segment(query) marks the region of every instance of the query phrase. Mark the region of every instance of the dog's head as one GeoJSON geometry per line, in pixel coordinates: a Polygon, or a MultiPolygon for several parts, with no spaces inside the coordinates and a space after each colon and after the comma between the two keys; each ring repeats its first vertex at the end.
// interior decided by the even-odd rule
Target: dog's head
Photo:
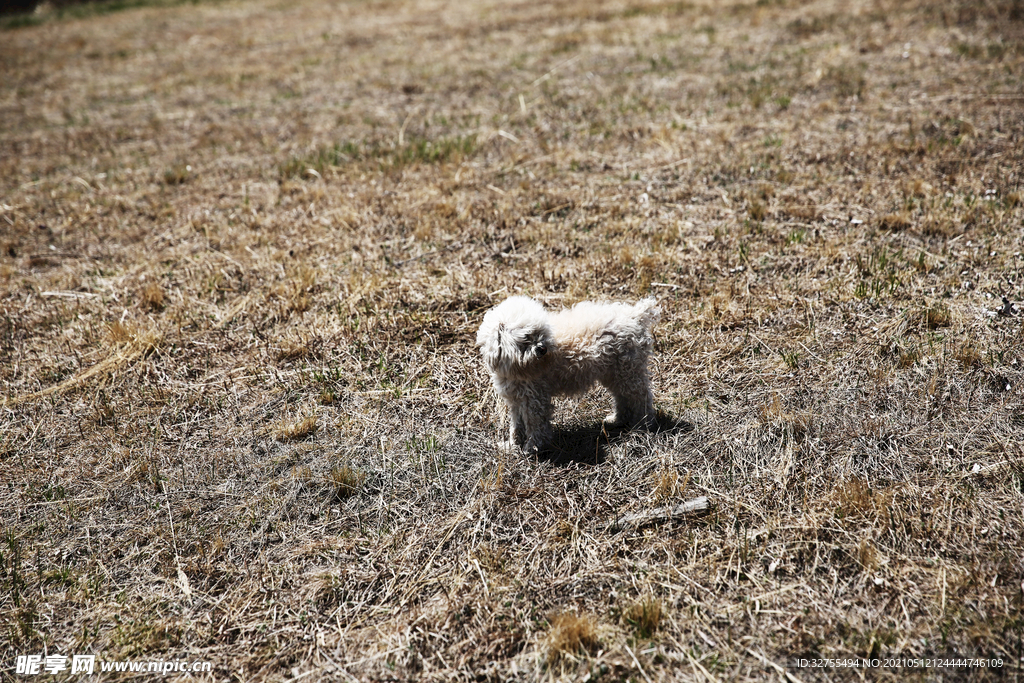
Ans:
{"type": "Polygon", "coordinates": [[[492,373],[501,376],[529,375],[531,368],[535,368],[553,347],[554,343],[546,312],[541,304],[525,296],[514,296],[487,312],[477,335],[477,344],[480,348],[485,361],[492,373]]]}

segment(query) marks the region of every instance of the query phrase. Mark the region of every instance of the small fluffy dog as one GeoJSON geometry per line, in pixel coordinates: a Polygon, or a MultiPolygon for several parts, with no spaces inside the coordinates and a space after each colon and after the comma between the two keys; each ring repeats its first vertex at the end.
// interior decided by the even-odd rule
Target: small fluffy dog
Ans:
{"type": "Polygon", "coordinates": [[[607,416],[604,423],[618,427],[650,426],[654,420],[653,396],[648,370],[648,358],[653,345],[651,329],[660,317],[660,310],[654,298],[647,298],[636,304],[581,302],[569,309],[548,313],[540,303],[526,296],[513,296],[486,313],[477,336],[477,344],[490,371],[495,389],[510,409],[511,425],[509,440],[529,453],[544,449],[551,441],[551,396],[580,394],[598,382],[610,391],[614,400],[614,412],[607,416]]]}

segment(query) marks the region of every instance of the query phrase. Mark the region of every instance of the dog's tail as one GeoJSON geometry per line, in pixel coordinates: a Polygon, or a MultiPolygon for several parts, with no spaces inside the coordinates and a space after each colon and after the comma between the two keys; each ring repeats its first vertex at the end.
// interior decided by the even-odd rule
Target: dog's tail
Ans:
{"type": "Polygon", "coordinates": [[[660,319],[661,310],[655,297],[648,297],[634,305],[634,315],[645,333],[649,335],[652,328],[660,319]]]}

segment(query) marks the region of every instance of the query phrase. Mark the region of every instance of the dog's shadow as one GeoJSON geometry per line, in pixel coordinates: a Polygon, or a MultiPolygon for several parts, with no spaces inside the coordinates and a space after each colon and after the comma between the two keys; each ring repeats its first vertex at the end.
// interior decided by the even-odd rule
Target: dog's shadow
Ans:
{"type": "MultiPolygon", "coordinates": [[[[620,428],[611,428],[599,423],[595,425],[578,425],[556,430],[551,445],[537,456],[539,461],[562,466],[572,464],[598,465],[606,461],[608,447],[619,440],[630,431],[620,428]]],[[[695,425],[688,421],[659,411],[655,418],[655,424],[647,429],[654,433],[687,433],[695,430],[695,425]]]]}

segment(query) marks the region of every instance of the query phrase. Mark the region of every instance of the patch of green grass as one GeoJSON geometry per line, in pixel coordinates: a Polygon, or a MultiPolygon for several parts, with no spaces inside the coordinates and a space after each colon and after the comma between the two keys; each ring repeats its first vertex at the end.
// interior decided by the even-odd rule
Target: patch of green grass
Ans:
{"type": "Polygon", "coordinates": [[[426,164],[436,164],[454,161],[470,156],[475,152],[477,147],[475,135],[462,136],[458,135],[449,137],[444,136],[436,139],[420,138],[415,138],[391,153],[382,155],[394,166],[401,166],[419,163],[426,164]]]}
{"type": "Polygon", "coordinates": [[[1009,54],[1019,51],[1018,45],[1011,43],[997,42],[993,41],[983,45],[973,43],[963,42],[958,43],[955,48],[958,55],[970,59],[985,61],[996,61],[1000,60],[1009,54]]]}
{"type": "Polygon", "coordinates": [[[801,356],[799,352],[791,350],[779,352],[784,362],[789,369],[794,370],[798,369],[801,356]]]}
{"type": "Polygon", "coordinates": [[[279,170],[281,176],[295,178],[316,175],[323,176],[329,169],[354,164],[374,164],[382,170],[390,170],[419,164],[434,165],[457,161],[472,156],[478,148],[475,134],[465,135],[441,136],[436,138],[412,137],[407,139],[400,145],[377,142],[369,143],[346,142],[318,148],[310,153],[293,157],[280,165],[279,170]]]}
{"type": "MultiPolygon", "coordinates": [[[[183,630],[179,625],[173,622],[141,616],[137,618],[126,618],[116,615],[115,620],[116,625],[112,635],[111,641],[126,656],[136,656],[141,654],[167,651],[179,645],[182,640],[183,630]]],[[[148,611],[141,614],[151,615],[154,611],[148,611]]]]}
{"type": "Polygon", "coordinates": [[[672,3],[653,3],[634,5],[624,10],[621,15],[624,18],[658,15],[665,16],[677,16],[693,9],[694,5],[689,2],[676,2],[672,3]]]}
{"type": "Polygon", "coordinates": [[[76,585],[77,581],[70,566],[65,565],[53,570],[46,572],[43,578],[43,583],[47,585],[61,587],[68,587],[76,585]]]}
{"type": "Polygon", "coordinates": [[[871,297],[877,299],[886,296],[893,296],[899,289],[903,282],[899,271],[902,253],[890,253],[886,248],[882,247],[872,251],[866,258],[860,254],[856,255],[854,260],[857,266],[859,279],[855,287],[854,296],[860,299],[871,297]]]}
{"type": "Polygon", "coordinates": [[[329,167],[338,167],[359,160],[362,156],[362,148],[354,142],[345,142],[319,148],[308,154],[293,157],[280,165],[279,170],[282,177],[305,177],[311,169],[322,175],[329,167]]]}
{"type": "Polygon", "coordinates": [[[855,66],[844,65],[836,67],[829,67],[822,81],[831,86],[840,98],[856,97],[863,98],[867,82],[862,66],[855,66]]]}
{"type": "Polygon", "coordinates": [[[2,539],[4,547],[0,548],[0,568],[6,581],[0,581],[0,586],[6,585],[12,598],[13,604],[17,607],[21,605],[21,596],[26,584],[22,571],[21,562],[21,546],[18,538],[13,529],[8,529],[3,535],[2,539]]]}
{"type": "Polygon", "coordinates": [[[436,435],[431,434],[420,437],[414,437],[406,442],[406,450],[413,452],[430,453],[438,451],[440,447],[439,441],[436,435]]]}

